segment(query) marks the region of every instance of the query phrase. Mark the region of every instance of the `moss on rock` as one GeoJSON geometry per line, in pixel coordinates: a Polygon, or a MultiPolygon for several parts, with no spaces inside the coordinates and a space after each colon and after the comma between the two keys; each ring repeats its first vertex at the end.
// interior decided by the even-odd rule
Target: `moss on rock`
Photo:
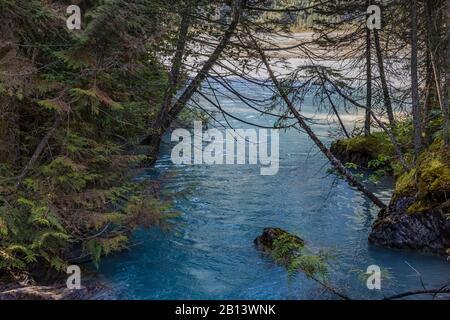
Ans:
{"type": "MultiPolygon", "coordinates": [[[[412,196],[415,200],[406,211],[412,214],[433,209],[440,206],[447,201],[450,190],[450,151],[443,148],[442,139],[438,138],[425,150],[419,156],[414,167],[409,171],[405,172],[403,167],[396,158],[392,144],[387,136],[384,132],[377,132],[370,136],[357,136],[350,139],[337,140],[332,144],[331,149],[332,153],[344,162],[357,164],[358,166],[379,169],[380,166],[386,172],[392,173],[396,179],[395,190],[393,196],[393,200],[412,196]]],[[[407,149],[411,152],[405,152],[405,159],[412,164],[411,150],[407,149]]]]}
{"type": "Polygon", "coordinates": [[[392,144],[391,144],[387,135],[381,132],[377,132],[369,136],[356,136],[349,139],[344,139],[338,140],[332,143],[330,150],[334,155],[342,161],[345,162],[355,163],[359,166],[368,167],[370,161],[378,159],[381,156],[390,156],[394,153],[392,144]]]}
{"type": "Polygon", "coordinates": [[[318,254],[312,253],[305,245],[304,241],[297,236],[279,228],[265,228],[262,234],[255,239],[254,242],[258,248],[269,254],[272,259],[277,263],[285,267],[291,276],[297,272],[300,271],[309,277],[315,277],[325,279],[327,275],[328,271],[327,257],[323,253],[319,252],[318,254]]]}
{"type": "Polygon", "coordinates": [[[393,199],[404,197],[415,197],[416,201],[407,209],[408,213],[414,213],[423,212],[439,206],[447,200],[450,193],[450,151],[444,149],[440,140],[432,144],[429,148],[423,151],[417,160],[415,168],[408,172],[404,173],[397,179],[393,199]]]}
{"type": "Polygon", "coordinates": [[[414,195],[416,191],[416,185],[415,181],[416,171],[417,170],[413,169],[412,170],[401,175],[399,177],[396,182],[395,188],[395,192],[394,194],[399,197],[402,197],[414,195]]]}
{"type": "Polygon", "coordinates": [[[284,240],[282,241],[291,245],[289,246],[297,250],[304,246],[304,240],[295,235],[291,234],[284,230],[279,228],[274,228],[270,227],[263,230],[263,233],[254,240],[255,245],[260,249],[267,252],[271,252],[275,249],[274,247],[277,241],[284,240]]]}

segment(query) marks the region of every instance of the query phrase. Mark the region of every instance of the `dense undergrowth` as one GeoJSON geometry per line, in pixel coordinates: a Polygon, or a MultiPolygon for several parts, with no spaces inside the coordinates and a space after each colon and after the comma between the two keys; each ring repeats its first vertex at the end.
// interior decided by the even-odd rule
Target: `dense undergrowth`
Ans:
{"type": "Polygon", "coordinates": [[[171,216],[169,202],[158,196],[158,182],[133,180],[144,157],[132,146],[148,133],[148,125],[152,120],[161,101],[167,82],[167,74],[152,49],[156,44],[163,46],[160,42],[170,18],[158,15],[158,0],[150,7],[146,1],[120,2],[99,0],[79,3],[86,12],[83,31],[70,31],[66,28],[65,13],[68,3],[64,1],[14,0],[0,0],[0,152],[0,277],[32,276],[39,269],[61,271],[73,260],[83,257],[99,262],[101,256],[126,248],[130,231],[140,226],[161,225],[171,216]]]}

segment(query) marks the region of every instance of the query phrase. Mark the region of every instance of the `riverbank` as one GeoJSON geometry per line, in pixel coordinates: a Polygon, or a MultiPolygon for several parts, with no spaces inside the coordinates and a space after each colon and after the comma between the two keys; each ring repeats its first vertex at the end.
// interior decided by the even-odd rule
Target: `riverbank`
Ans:
{"type": "Polygon", "coordinates": [[[43,285],[11,284],[0,286],[0,300],[88,300],[95,299],[111,290],[105,283],[95,279],[84,279],[82,286],[78,289],[69,289],[65,283],[59,283],[51,285],[43,285]]]}

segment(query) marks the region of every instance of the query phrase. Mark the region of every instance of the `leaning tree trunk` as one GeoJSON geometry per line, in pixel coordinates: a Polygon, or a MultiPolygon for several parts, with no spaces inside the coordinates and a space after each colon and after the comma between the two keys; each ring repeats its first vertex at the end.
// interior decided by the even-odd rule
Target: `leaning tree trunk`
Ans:
{"type": "Polygon", "coordinates": [[[389,122],[391,127],[394,128],[395,126],[395,120],[390,96],[387,82],[386,77],[382,52],[380,41],[379,33],[376,28],[374,31],[374,39],[377,58],[380,79],[382,87],[384,103],[388,117],[389,122]]]}
{"type": "MultiPolygon", "coordinates": [[[[170,126],[175,118],[176,119],[193,95],[198,89],[201,84],[206,78],[209,72],[219,58],[224,49],[227,47],[240,21],[243,7],[246,1],[247,0],[234,0],[233,2],[231,18],[231,22],[218,44],[201,69],[184,90],[172,107],[167,109],[162,115],[160,126],[159,125],[160,130],[151,136],[146,138],[144,141],[150,143],[153,150],[159,150],[159,146],[164,133],[170,126]]],[[[157,158],[157,153],[155,154],[151,154],[150,164],[154,164],[157,158]]]]}
{"type": "Polygon", "coordinates": [[[351,138],[340,116],[336,106],[333,101],[328,91],[325,87],[325,84],[322,80],[322,86],[324,87],[327,98],[340,125],[347,139],[349,139],[351,138]]]}
{"type": "Polygon", "coordinates": [[[273,83],[281,97],[284,101],[292,114],[294,115],[302,129],[307,133],[310,138],[328,159],[339,173],[342,174],[349,183],[354,186],[363,193],[376,205],[381,208],[385,208],[386,206],[380,199],[369,190],[359,181],[356,178],[331,152],[322,142],[305,121],[292,102],[274,74],[267,60],[267,57],[254,38],[249,33],[249,35],[253,40],[255,47],[259,54],[263,63],[265,66],[273,83]]]}
{"type": "Polygon", "coordinates": [[[190,100],[201,84],[206,78],[209,72],[219,58],[222,53],[229,43],[240,21],[242,10],[245,0],[234,0],[233,3],[232,16],[232,20],[228,28],[217,46],[196,76],[189,84],[180,97],[175,103],[171,109],[166,120],[166,125],[176,118],[187,103],[190,100]]]}
{"type": "Polygon", "coordinates": [[[411,5],[411,86],[412,108],[413,119],[414,133],[414,146],[415,158],[417,159],[422,149],[422,131],[419,100],[418,68],[418,47],[417,24],[418,24],[417,17],[417,0],[412,0],[411,5]]]}
{"type": "Polygon", "coordinates": [[[173,99],[176,93],[180,78],[181,68],[186,46],[189,28],[191,24],[191,11],[192,5],[188,3],[182,13],[182,19],[180,25],[180,29],[177,42],[176,51],[172,61],[171,69],[169,75],[169,84],[164,94],[162,105],[152,125],[152,133],[141,143],[149,145],[149,160],[152,165],[155,162],[159,153],[162,136],[166,129],[162,125],[169,110],[173,99]]]}

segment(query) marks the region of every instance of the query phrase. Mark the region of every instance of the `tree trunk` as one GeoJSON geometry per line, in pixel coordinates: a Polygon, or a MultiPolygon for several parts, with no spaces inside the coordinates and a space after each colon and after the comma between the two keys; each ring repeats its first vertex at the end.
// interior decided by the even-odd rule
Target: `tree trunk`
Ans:
{"type": "Polygon", "coordinates": [[[443,87],[444,92],[443,99],[444,99],[443,104],[443,139],[445,148],[448,148],[449,144],[449,93],[450,79],[449,72],[447,69],[446,73],[444,85],[444,89],[443,87]]]}
{"type": "MultiPolygon", "coordinates": [[[[405,170],[408,171],[411,169],[404,157],[399,144],[394,134],[384,125],[382,121],[378,119],[378,118],[371,109],[370,113],[372,117],[382,129],[388,136],[390,140],[393,145],[398,158],[405,170]]],[[[336,91],[340,96],[354,105],[360,108],[366,108],[365,106],[359,103],[352,98],[343,93],[336,84],[331,81],[328,77],[324,76],[327,81],[334,87],[336,91]]]]}
{"type": "Polygon", "coordinates": [[[191,22],[191,11],[192,6],[188,3],[186,7],[183,11],[182,16],[175,54],[172,61],[171,69],[169,75],[169,84],[164,94],[162,105],[152,125],[152,134],[145,139],[142,143],[148,145],[149,145],[149,161],[152,165],[156,160],[159,152],[162,136],[166,129],[162,126],[178,87],[182,63],[186,46],[188,33],[191,22]]]}
{"type": "Polygon", "coordinates": [[[329,93],[325,87],[325,93],[326,91],[327,98],[333,110],[343,131],[345,135],[349,140],[350,136],[344,124],[332,99],[329,93]]]}
{"type": "MultiPolygon", "coordinates": [[[[449,143],[449,135],[448,131],[449,119],[449,114],[448,87],[449,89],[448,70],[449,66],[448,62],[449,58],[448,49],[448,39],[450,32],[448,31],[449,23],[447,22],[443,39],[439,37],[439,29],[437,25],[441,25],[440,20],[436,21],[435,14],[431,13],[429,18],[427,21],[427,32],[430,36],[428,40],[429,52],[433,76],[435,84],[436,92],[443,120],[442,133],[444,144],[447,147],[449,143]]],[[[449,1],[445,1],[443,7],[441,8],[444,12],[450,9],[449,1]]],[[[427,10],[433,10],[432,4],[427,2],[427,10]]],[[[449,18],[449,13],[447,12],[445,18],[449,18]]]]}
{"type": "Polygon", "coordinates": [[[268,62],[265,54],[259,46],[252,36],[256,48],[259,53],[272,81],[278,92],[288,107],[290,111],[296,118],[300,126],[308,135],[311,139],[321,151],[329,160],[338,172],[342,174],[349,183],[354,186],[363,193],[376,205],[381,208],[385,208],[386,206],[381,200],[370,191],[360,182],[352,174],[330,151],[322,142],[307,124],[299,112],[294,106],[275,76],[268,62]]]}
{"type": "Polygon", "coordinates": [[[417,159],[422,149],[422,131],[419,98],[418,70],[418,54],[417,19],[417,0],[412,0],[411,5],[411,86],[412,108],[413,119],[414,133],[414,146],[415,158],[417,159]]]}
{"type": "Polygon", "coordinates": [[[385,73],[384,64],[381,45],[380,40],[378,29],[374,29],[374,37],[378,66],[382,88],[383,93],[384,103],[388,117],[391,128],[395,128],[395,120],[388,86],[385,73]]]}
{"type": "Polygon", "coordinates": [[[165,130],[160,125],[160,128],[152,128],[154,129],[154,133],[145,138],[141,143],[141,144],[148,145],[149,148],[148,153],[147,159],[145,162],[146,165],[150,165],[150,166],[154,165],[158,158],[160,147],[165,130]]]}
{"type": "Polygon", "coordinates": [[[212,68],[219,58],[224,49],[226,48],[240,21],[243,6],[246,0],[234,0],[233,2],[231,18],[231,22],[220,41],[203,66],[185,89],[181,95],[171,108],[165,108],[165,112],[161,113],[161,117],[159,125],[159,130],[147,138],[142,142],[145,144],[150,144],[150,148],[153,154],[150,154],[149,164],[151,165],[155,163],[158,155],[156,151],[159,151],[159,147],[163,134],[170,126],[173,120],[176,119],[179,114],[197,90],[212,68]]]}
{"type": "Polygon", "coordinates": [[[425,94],[424,105],[422,111],[422,121],[423,139],[423,143],[424,147],[430,145],[432,141],[430,126],[430,116],[434,101],[435,88],[433,87],[434,74],[431,57],[433,51],[435,40],[437,33],[434,21],[435,16],[436,12],[436,8],[433,0],[425,0],[426,22],[426,43],[427,47],[426,54],[426,63],[425,94]]]}
{"type": "Polygon", "coordinates": [[[429,50],[427,50],[426,61],[426,72],[425,89],[425,93],[424,106],[422,112],[422,128],[424,136],[423,143],[425,147],[430,145],[432,140],[430,126],[430,120],[431,120],[430,116],[432,108],[433,96],[433,72],[431,64],[431,60],[429,50]]]}
{"type": "Polygon", "coordinates": [[[445,76],[444,85],[443,92],[444,90],[443,100],[443,135],[444,145],[447,149],[450,143],[449,138],[449,100],[450,78],[450,24],[450,0],[446,0],[444,8],[446,13],[445,16],[446,31],[445,33],[446,37],[445,41],[444,50],[443,50],[445,57],[443,60],[444,64],[444,70],[445,76]]]}
{"type": "Polygon", "coordinates": [[[366,136],[370,136],[370,130],[371,118],[370,113],[372,106],[372,91],[371,60],[371,33],[369,28],[366,28],[366,85],[366,108],[365,117],[364,132],[366,136]]]}
{"type": "Polygon", "coordinates": [[[219,43],[202,68],[184,91],[180,97],[175,103],[169,112],[169,115],[166,120],[166,127],[171,121],[177,117],[186,104],[191,98],[200,85],[207,76],[209,72],[219,58],[224,49],[226,48],[238,25],[239,24],[242,12],[242,7],[245,1],[246,0],[234,0],[233,5],[231,22],[219,43]]]}

